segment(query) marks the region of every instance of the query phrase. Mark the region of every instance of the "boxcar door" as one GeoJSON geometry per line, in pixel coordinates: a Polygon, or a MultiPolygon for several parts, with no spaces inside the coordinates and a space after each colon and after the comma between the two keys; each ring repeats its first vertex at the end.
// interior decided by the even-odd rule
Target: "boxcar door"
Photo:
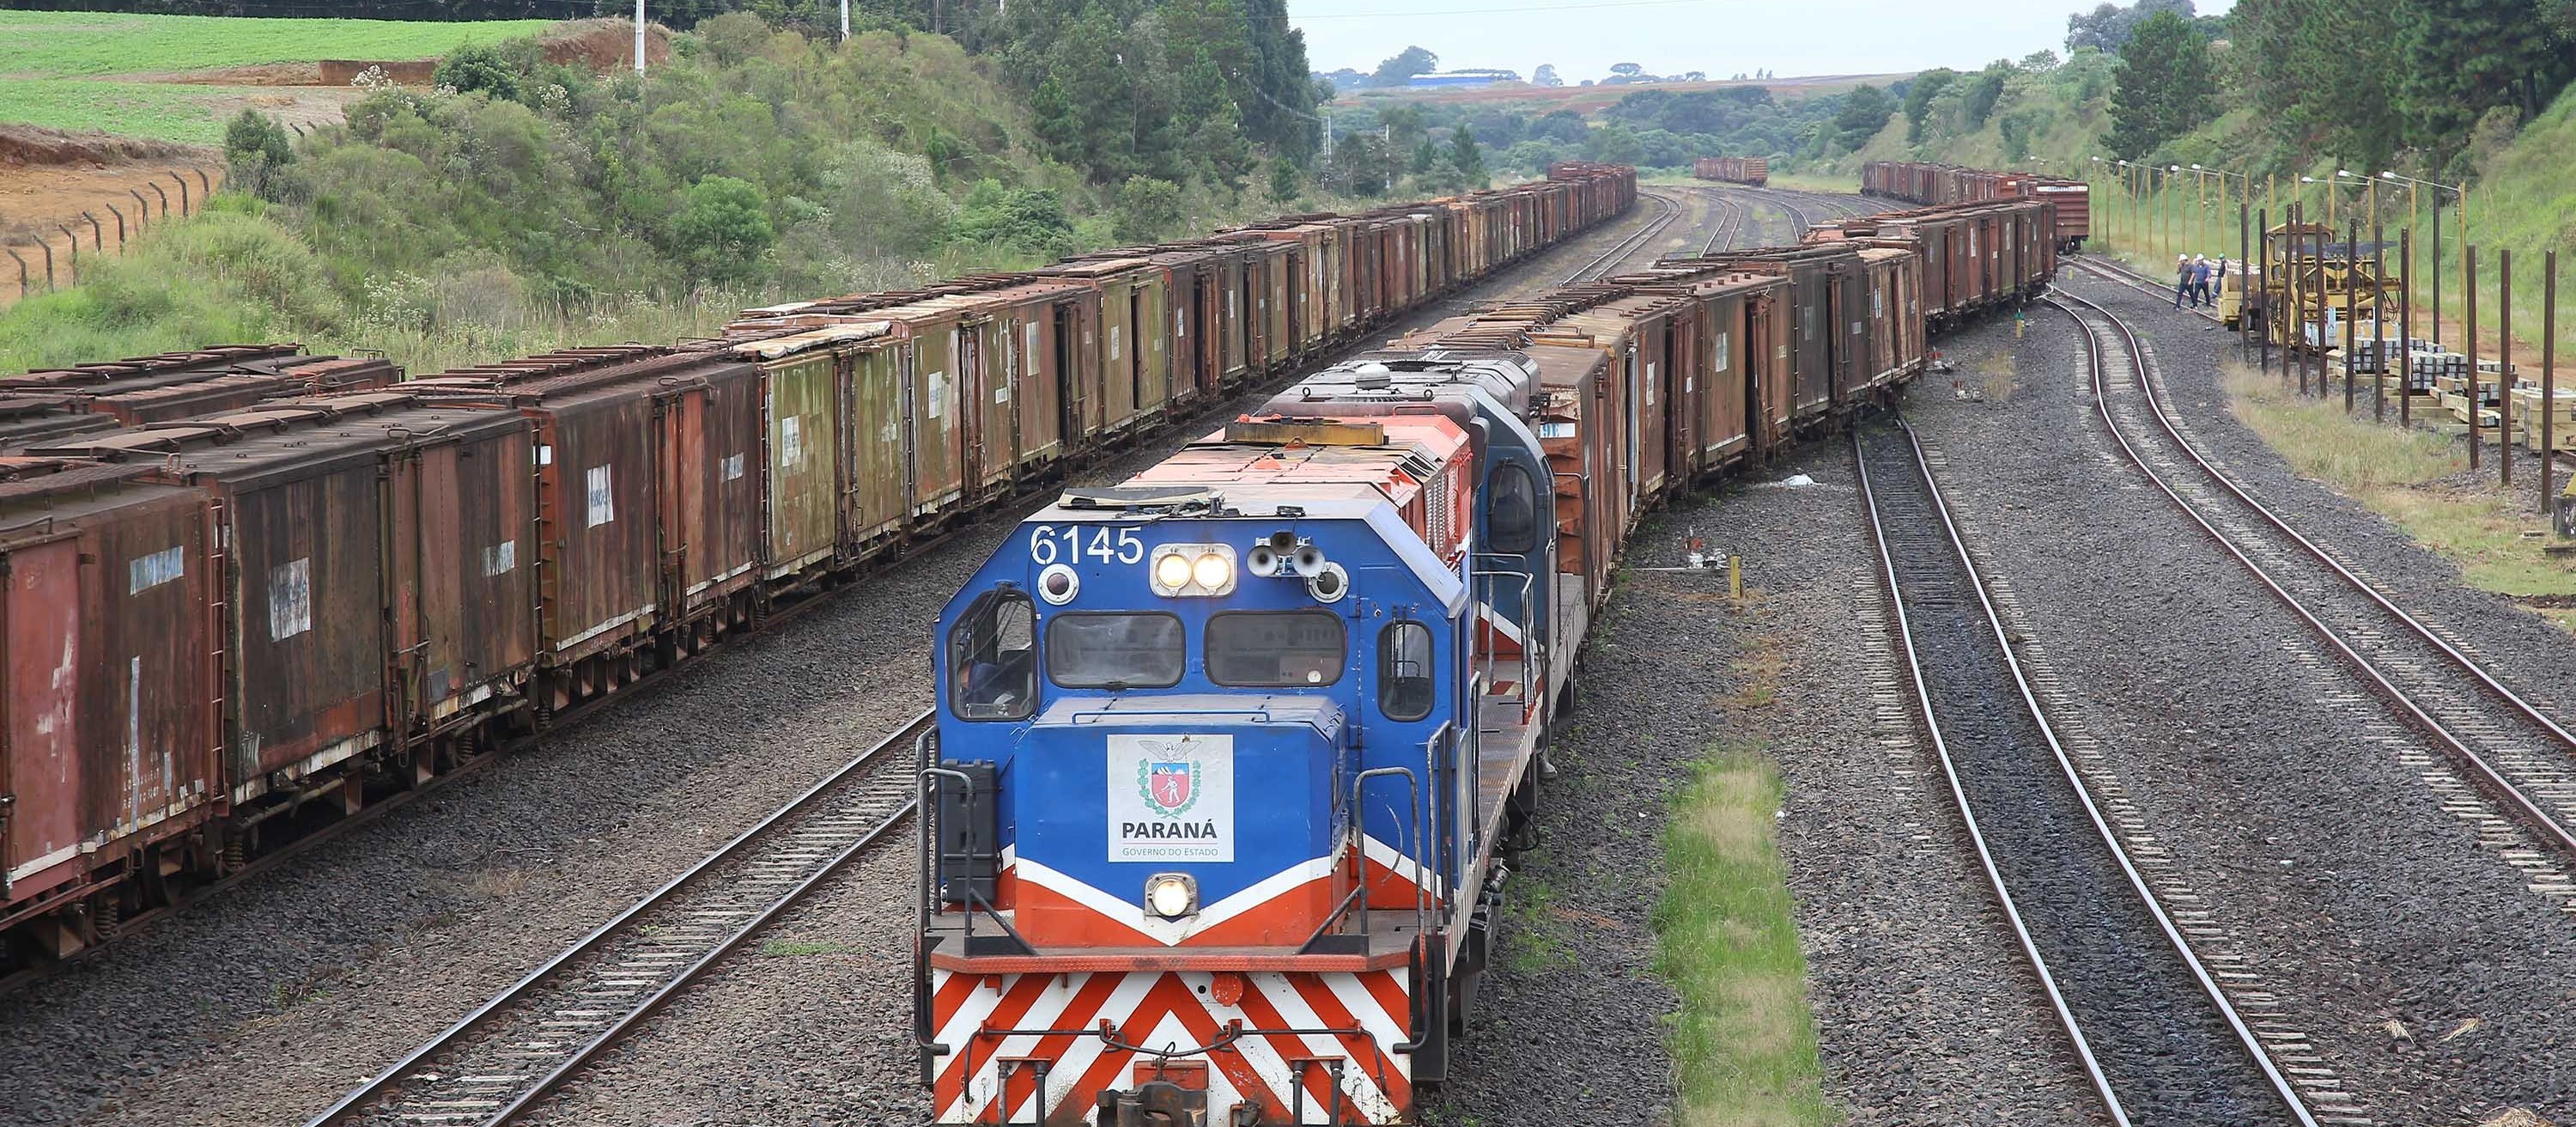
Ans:
{"type": "Polygon", "coordinates": [[[767,554],[771,577],[782,577],[831,554],[836,545],[836,505],[843,486],[840,476],[842,441],[840,422],[842,391],[842,358],[828,350],[791,358],[771,371],[767,380],[765,452],[761,456],[766,483],[767,554]]]}
{"type": "MultiPolygon", "coordinates": [[[[82,820],[86,791],[80,743],[81,689],[76,674],[83,669],[80,540],[69,537],[16,548],[1,556],[0,598],[0,667],[4,667],[7,709],[0,722],[0,791],[16,796],[6,834],[0,837],[0,870],[31,879],[53,864],[74,859],[84,836],[82,820]]],[[[123,696],[140,694],[139,658],[131,675],[93,689],[123,696]]],[[[12,892],[12,900],[32,890],[12,892]]]]}
{"type": "Polygon", "coordinates": [[[904,359],[910,349],[898,341],[877,342],[850,355],[856,407],[851,432],[851,484],[847,509],[850,549],[855,554],[899,530],[905,514],[910,458],[910,429],[907,424],[904,359]]]}

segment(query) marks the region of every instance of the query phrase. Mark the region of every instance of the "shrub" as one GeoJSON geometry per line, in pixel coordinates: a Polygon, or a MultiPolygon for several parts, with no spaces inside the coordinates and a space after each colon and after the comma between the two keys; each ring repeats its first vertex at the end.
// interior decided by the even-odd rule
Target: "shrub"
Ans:
{"type": "Polygon", "coordinates": [[[441,60],[433,73],[436,85],[452,88],[460,93],[484,92],[497,99],[518,101],[522,93],[522,76],[506,53],[497,46],[467,44],[456,49],[441,60]]]}
{"type": "Polygon", "coordinates": [[[757,185],[727,176],[707,176],[686,191],[680,209],[671,222],[670,237],[673,252],[689,265],[694,277],[723,280],[747,279],[760,273],[760,259],[775,240],[775,232],[766,212],[766,201],[757,185]]]}
{"type": "Polygon", "coordinates": [[[1120,241],[1128,243],[1146,243],[1155,241],[1178,225],[1182,217],[1180,189],[1171,182],[1138,175],[1130,177],[1120,189],[1115,214],[1115,234],[1120,241]]]}
{"type": "Polygon", "coordinates": [[[1067,216],[1060,196],[1051,189],[1017,189],[989,179],[977,183],[958,212],[952,234],[960,240],[1009,250],[1036,258],[1054,258],[1069,252],[1075,243],[1074,227],[1067,216]]]}
{"type": "Polygon", "coordinates": [[[277,174],[294,161],[296,156],[287,130],[274,119],[253,109],[246,108],[227,125],[224,144],[228,167],[228,180],[245,191],[265,199],[275,199],[277,174]]]}

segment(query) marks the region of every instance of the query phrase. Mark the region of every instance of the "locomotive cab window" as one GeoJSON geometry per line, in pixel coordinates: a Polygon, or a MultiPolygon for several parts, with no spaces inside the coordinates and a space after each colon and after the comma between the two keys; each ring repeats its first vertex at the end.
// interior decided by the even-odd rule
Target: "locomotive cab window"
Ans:
{"type": "Polygon", "coordinates": [[[1378,684],[1380,710],[1388,719],[1405,722],[1416,721],[1428,715],[1434,706],[1436,693],[1432,635],[1422,622],[1398,621],[1381,630],[1378,648],[1378,684]]]}
{"type": "Polygon", "coordinates": [[[1536,490],[1529,472],[1519,465],[1504,465],[1496,469],[1488,480],[1487,545],[1490,551],[1503,554],[1524,554],[1535,548],[1537,527],[1536,490]]]}
{"type": "Polygon", "coordinates": [[[1161,612],[1131,613],[1066,613],[1052,616],[1046,630],[1046,655],[1050,679],[1060,687],[1116,690],[1171,687],[1180,681],[1184,662],[1184,629],[1178,616],[1161,612]]]}
{"type": "Polygon", "coordinates": [[[1205,658],[1209,680],[1230,687],[1316,687],[1337,683],[1347,659],[1347,642],[1342,619],[1328,610],[1301,610],[1280,612],[1227,612],[1211,616],[1205,631],[1205,658]]]}
{"type": "Polygon", "coordinates": [[[951,711],[964,720],[1023,720],[1034,713],[1038,693],[1034,605],[1024,592],[1002,589],[981,594],[958,618],[948,639],[951,711]]]}

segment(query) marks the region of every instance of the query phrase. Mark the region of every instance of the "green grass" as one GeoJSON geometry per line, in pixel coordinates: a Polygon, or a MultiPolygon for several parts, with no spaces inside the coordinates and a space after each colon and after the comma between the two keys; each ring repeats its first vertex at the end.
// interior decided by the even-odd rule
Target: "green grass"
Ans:
{"type": "Polygon", "coordinates": [[[2232,411],[2304,476],[2325,483],[2387,518],[2423,546],[2457,563],[2467,583],[2484,590],[2517,597],[2576,595],[2576,569],[2542,551],[2549,538],[2524,537],[2525,530],[2546,528],[2548,520],[2534,512],[2532,486],[2526,483],[2509,493],[2493,482],[2468,490],[2442,480],[2463,468],[2465,456],[2457,444],[2442,435],[2375,424],[2362,415],[2346,416],[2338,400],[2301,399],[2277,380],[2237,366],[2226,375],[2232,411]]]}
{"type": "Polygon", "coordinates": [[[1774,826],[1783,788],[1772,760],[1757,746],[1710,747],[1693,783],[1676,799],[1666,840],[1670,884],[1654,915],[1660,944],[1659,969],[1681,994],[1681,1011],[1667,1019],[1669,1040],[1680,1072],[1682,1104],[1677,1121],[1685,1127],[1774,1127],[1835,1122],[1838,1118],[1823,1096],[1816,1035],[1805,991],[1805,967],[1774,826]]]}
{"type": "Polygon", "coordinates": [[[42,126],[71,131],[95,131],[195,144],[220,144],[225,123],[211,104],[208,87],[76,79],[13,79],[0,82],[0,122],[42,126]]]}
{"type": "Polygon", "coordinates": [[[324,19],[271,19],[33,11],[0,12],[0,75],[11,78],[96,76],[198,70],[323,59],[394,60],[434,57],[467,42],[486,42],[539,33],[553,21],[430,22],[324,19]]]}

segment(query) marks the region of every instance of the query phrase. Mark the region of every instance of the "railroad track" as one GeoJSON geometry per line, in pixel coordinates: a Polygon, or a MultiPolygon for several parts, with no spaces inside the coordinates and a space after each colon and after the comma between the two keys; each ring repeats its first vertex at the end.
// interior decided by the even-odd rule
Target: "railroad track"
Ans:
{"type": "Polygon", "coordinates": [[[1639,199],[1656,201],[1662,209],[1655,217],[1641,228],[1616,242],[1605,252],[1588,261],[1564,279],[1561,285],[1573,285],[1607,276],[1650,241],[1672,225],[1681,216],[1682,204],[1678,198],[1655,193],[1640,193],[1639,199]]]}
{"type": "Polygon", "coordinates": [[[310,1120],[307,1127],[365,1123],[494,1126],[514,1122],[832,875],[878,846],[912,839],[891,833],[917,810],[916,739],[933,728],[933,713],[926,710],[893,734],[587,935],[310,1120]]]}
{"type": "Polygon", "coordinates": [[[2153,896],[2140,871],[2084,788],[2016,655],[1989,592],[1935,484],[1932,469],[1910,429],[1899,418],[1893,426],[1857,427],[1853,438],[1860,482],[1915,704],[1989,886],[2112,1122],[2127,1127],[2133,1108],[2156,1123],[2316,1125],[2314,1116],[2153,896]]]}
{"type": "MultiPolygon", "coordinates": [[[[2168,299],[2173,295],[2170,286],[2158,286],[2152,279],[2123,263],[2090,255],[2064,255],[2062,261],[2076,266],[2095,276],[2139,291],[2151,296],[2168,299]]],[[[2184,308],[2178,307],[2178,311],[2187,311],[2193,315],[2215,323],[2222,323],[2222,319],[2214,310],[2195,307],[2184,308]]]]}
{"type": "MultiPolygon", "coordinates": [[[[2319,636],[2360,680],[2404,720],[2425,734],[2466,780],[2545,848],[2576,860],[2576,736],[2513,691],[2495,674],[2267,507],[2188,440],[2175,421],[2152,357],[2126,322],[2099,304],[2063,292],[2050,301],[2084,329],[2098,410],[2121,452],[2194,523],[2319,636]]],[[[2552,868],[2546,859],[2508,849],[2507,861],[2536,874],[2552,868]]]]}
{"type": "Polygon", "coordinates": [[[1709,237],[1699,251],[1700,255],[1707,256],[1732,247],[1741,232],[1747,209],[1720,191],[1710,188],[1704,192],[1712,207],[1718,212],[1709,237]]]}

